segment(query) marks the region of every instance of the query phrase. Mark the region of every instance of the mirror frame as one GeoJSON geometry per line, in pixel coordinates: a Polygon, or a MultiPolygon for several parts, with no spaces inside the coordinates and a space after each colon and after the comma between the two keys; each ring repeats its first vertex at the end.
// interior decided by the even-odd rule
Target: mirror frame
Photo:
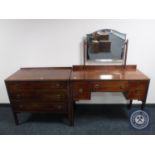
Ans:
{"type": "MultiPolygon", "coordinates": [[[[124,65],[125,67],[127,59],[128,45],[128,39],[126,39],[126,38],[125,36],[124,46],[123,57],[122,59],[114,60],[110,60],[110,61],[105,59],[97,60],[88,60],[87,57],[88,48],[87,45],[88,47],[87,41],[87,37],[85,37],[83,42],[84,44],[83,43],[84,48],[83,46],[84,50],[84,65],[124,65]]],[[[96,33],[102,31],[109,31],[109,32],[113,31],[117,32],[126,36],[126,34],[118,32],[118,31],[111,29],[104,29],[96,31],[92,33],[89,34],[91,34],[96,33]]]]}

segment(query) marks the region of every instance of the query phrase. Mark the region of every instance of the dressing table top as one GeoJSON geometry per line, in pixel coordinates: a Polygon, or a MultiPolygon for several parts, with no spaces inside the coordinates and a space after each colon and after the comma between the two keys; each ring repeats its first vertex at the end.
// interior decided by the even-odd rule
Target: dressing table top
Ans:
{"type": "Polygon", "coordinates": [[[136,68],[136,65],[127,65],[126,67],[122,66],[117,66],[113,65],[115,66],[73,66],[73,70],[71,76],[71,80],[75,80],[73,81],[80,80],[149,80],[149,78],[136,68]]]}

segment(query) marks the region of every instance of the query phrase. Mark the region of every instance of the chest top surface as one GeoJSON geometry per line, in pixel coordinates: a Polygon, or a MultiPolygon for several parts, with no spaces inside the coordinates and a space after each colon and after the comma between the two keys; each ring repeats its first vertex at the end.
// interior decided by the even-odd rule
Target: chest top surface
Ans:
{"type": "Polygon", "coordinates": [[[136,65],[128,65],[124,68],[123,66],[73,66],[73,70],[71,76],[71,80],[75,81],[78,80],[149,80],[149,78],[144,74],[136,68],[136,65]]]}
{"type": "Polygon", "coordinates": [[[44,68],[22,68],[7,78],[6,81],[34,81],[51,80],[58,80],[62,81],[65,80],[69,80],[71,71],[71,67],[52,67],[46,68],[42,67],[44,68]]]}

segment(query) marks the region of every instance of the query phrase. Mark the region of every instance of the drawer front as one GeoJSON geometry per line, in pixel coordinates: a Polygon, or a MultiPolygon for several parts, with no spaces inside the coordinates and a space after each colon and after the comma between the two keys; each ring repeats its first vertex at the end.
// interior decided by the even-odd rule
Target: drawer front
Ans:
{"type": "Polygon", "coordinates": [[[13,105],[14,111],[19,112],[45,112],[60,113],[67,113],[67,102],[40,102],[28,100],[22,101],[16,101],[18,100],[14,101],[12,105],[13,105]]]}
{"type": "Polygon", "coordinates": [[[90,86],[88,82],[74,82],[72,83],[73,93],[73,99],[75,100],[90,99],[90,86]]]}
{"type": "Polygon", "coordinates": [[[10,96],[11,100],[20,100],[18,101],[22,100],[21,101],[26,99],[40,101],[67,101],[68,98],[67,91],[57,91],[50,93],[52,92],[43,92],[45,93],[37,91],[36,93],[36,91],[32,92],[21,92],[23,91],[19,92],[10,93],[10,96]]]}
{"type": "Polygon", "coordinates": [[[126,81],[95,81],[97,82],[92,82],[91,85],[91,90],[96,92],[99,91],[97,92],[104,91],[112,92],[119,91],[124,91],[128,90],[128,82],[126,81]]]}
{"type": "Polygon", "coordinates": [[[147,90],[148,85],[148,81],[130,81],[129,84],[128,99],[130,99],[141,100],[141,101],[145,100],[145,98],[147,90]]]}
{"type": "Polygon", "coordinates": [[[148,81],[130,81],[129,84],[129,89],[132,90],[133,90],[133,89],[137,91],[142,90],[142,91],[146,89],[148,84],[148,81]]]}
{"type": "Polygon", "coordinates": [[[31,82],[9,82],[7,83],[7,87],[9,94],[12,106],[16,112],[41,112],[61,113],[67,113],[68,93],[68,89],[67,82],[48,82],[42,81],[44,82],[37,81],[33,82],[29,81],[31,82]]]}
{"type": "Polygon", "coordinates": [[[34,81],[36,82],[28,81],[30,82],[11,82],[7,83],[7,85],[9,92],[35,92],[33,91],[39,92],[37,91],[42,92],[51,92],[57,90],[66,90],[67,88],[67,82],[46,82],[42,81],[44,82],[36,81],[38,82],[34,81]]]}
{"type": "Polygon", "coordinates": [[[128,99],[130,99],[134,100],[132,99],[139,100],[143,101],[145,98],[145,89],[144,91],[138,90],[139,91],[135,90],[132,90],[128,92],[128,99]]]}

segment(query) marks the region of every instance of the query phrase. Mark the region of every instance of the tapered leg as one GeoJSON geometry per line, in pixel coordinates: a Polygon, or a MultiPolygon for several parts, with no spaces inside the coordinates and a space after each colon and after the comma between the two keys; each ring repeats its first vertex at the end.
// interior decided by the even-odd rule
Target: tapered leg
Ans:
{"type": "Polygon", "coordinates": [[[17,113],[13,111],[14,120],[16,125],[19,125],[19,121],[17,115],[17,113]]]}
{"type": "Polygon", "coordinates": [[[74,102],[70,104],[68,116],[69,124],[70,126],[74,126],[74,102]]]}
{"type": "Polygon", "coordinates": [[[128,109],[131,109],[132,105],[132,102],[134,101],[130,100],[128,105],[128,109]]]}
{"type": "Polygon", "coordinates": [[[149,79],[148,82],[147,88],[145,93],[145,97],[143,101],[142,102],[141,109],[144,109],[146,105],[146,101],[148,92],[148,89],[150,81],[149,79]]]}
{"type": "Polygon", "coordinates": [[[69,124],[70,126],[74,126],[74,120],[72,116],[69,116],[69,124]]]}
{"type": "Polygon", "coordinates": [[[147,101],[142,101],[141,109],[143,110],[145,108],[146,102],[147,101]]]}
{"type": "Polygon", "coordinates": [[[74,126],[74,117],[73,112],[69,112],[68,117],[69,124],[70,126],[74,126]]]}

